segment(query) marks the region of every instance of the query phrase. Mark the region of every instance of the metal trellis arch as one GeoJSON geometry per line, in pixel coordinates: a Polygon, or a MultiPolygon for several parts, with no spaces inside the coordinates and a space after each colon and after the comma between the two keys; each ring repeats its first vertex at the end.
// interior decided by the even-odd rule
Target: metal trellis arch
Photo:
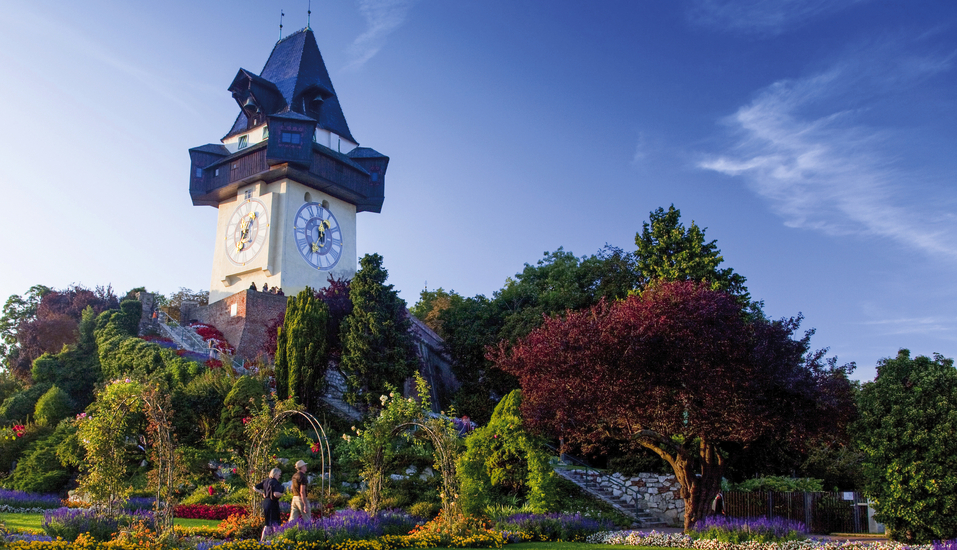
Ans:
{"type": "Polygon", "coordinates": [[[332,490],[332,469],[331,450],[322,424],[310,413],[294,409],[280,411],[271,420],[266,428],[254,436],[248,455],[248,473],[247,484],[250,492],[249,505],[250,512],[255,517],[262,517],[262,508],[257,505],[258,500],[252,487],[267,476],[269,469],[268,454],[277,436],[277,430],[282,423],[289,418],[297,415],[303,418],[310,426],[316,437],[316,441],[319,446],[320,464],[320,478],[319,485],[321,494],[325,495],[332,490]]]}

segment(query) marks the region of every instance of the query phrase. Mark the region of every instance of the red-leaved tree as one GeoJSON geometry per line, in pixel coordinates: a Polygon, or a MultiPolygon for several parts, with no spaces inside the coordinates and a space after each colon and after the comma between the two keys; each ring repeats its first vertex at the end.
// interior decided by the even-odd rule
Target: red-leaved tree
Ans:
{"type": "Polygon", "coordinates": [[[763,438],[772,437],[797,445],[813,434],[847,419],[853,408],[845,369],[820,360],[820,354],[808,354],[810,332],[800,339],[792,338],[801,318],[773,322],[748,319],[735,297],[694,282],[661,282],[641,294],[610,305],[604,302],[590,309],[570,312],[563,318],[547,318],[542,326],[510,347],[503,343],[488,355],[500,368],[518,377],[523,391],[523,413],[531,426],[582,444],[611,439],[628,439],[655,452],[671,465],[680,484],[685,507],[684,523],[686,531],[710,511],[710,503],[718,491],[725,466],[735,451],[763,438]]]}

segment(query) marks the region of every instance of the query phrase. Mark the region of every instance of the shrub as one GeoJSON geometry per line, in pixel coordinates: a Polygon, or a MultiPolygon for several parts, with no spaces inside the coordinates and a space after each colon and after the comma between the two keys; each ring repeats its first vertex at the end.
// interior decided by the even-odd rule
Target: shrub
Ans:
{"type": "Polygon", "coordinates": [[[737,484],[732,483],[728,485],[728,490],[752,492],[757,491],[790,492],[819,492],[823,490],[823,483],[821,479],[807,478],[793,478],[781,476],[767,476],[759,478],[749,479],[737,484]]]}
{"type": "Polygon", "coordinates": [[[243,506],[232,504],[215,505],[201,504],[185,504],[176,506],[174,512],[174,516],[180,518],[214,520],[223,520],[233,515],[244,516],[248,514],[248,509],[243,506]]]}
{"type": "Polygon", "coordinates": [[[36,407],[38,400],[53,386],[49,383],[37,383],[28,389],[12,395],[3,401],[0,405],[0,419],[5,419],[8,421],[26,421],[30,415],[32,415],[36,407]]]}
{"type": "Polygon", "coordinates": [[[58,450],[62,443],[75,433],[75,428],[68,423],[61,423],[53,434],[43,439],[37,441],[27,449],[18,462],[8,484],[11,488],[26,492],[43,493],[59,492],[71,478],[71,470],[64,465],[58,455],[58,450]]]}
{"type": "Polygon", "coordinates": [[[427,520],[433,519],[440,509],[438,505],[432,502],[426,502],[418,502],[409,507],[408,512],[409,510],[410,515],[427,520]]]}
{"type": "Polygon", "coordinates": [[[457,472],[461,485],[461,505],[464,513],[472,515],[482,515],[490,505],[507,503],[510,497],[526,498],[534,511],[540,513],[555,511],[557,507],[558,477],[553,471],[543,450],[543,441],[526,432],[520,410],[521,390],[513,390],[498,404],[488,425],[477,429],[466,440],[467,449],[457,463],[457,472]]]}
{"type": "Polygon", "coordinates": [[[58,387],[54,385],[45,393],[40,398],[35,406],[34,417],[38,425],[51,427],[54,426],[72,413],[74,404],[68,395],[58,387]]]}

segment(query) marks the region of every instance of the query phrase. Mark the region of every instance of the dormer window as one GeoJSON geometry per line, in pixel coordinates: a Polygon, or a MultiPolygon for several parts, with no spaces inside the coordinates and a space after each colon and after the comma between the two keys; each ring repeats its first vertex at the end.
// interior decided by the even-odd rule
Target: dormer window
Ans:
{"type": "Polygon", "coordinates": [[[269,130],[268,126],[263,127],[262,140],[264,141],[268,140],[269,134],[269,130]]]}
{"type": "Polygon", "coordinates": [[[281,142],[285,144],[290,144],[299,145],[301,142],[301,134],[293,132],[282,132],[281,137],[281,142]]]}
{"type": "Polygon", "coordinates": [[[243,135],[239,137],[238,145],[238,149],[242,149],[247,147],[248,145],[248,135],[243,135]]]}

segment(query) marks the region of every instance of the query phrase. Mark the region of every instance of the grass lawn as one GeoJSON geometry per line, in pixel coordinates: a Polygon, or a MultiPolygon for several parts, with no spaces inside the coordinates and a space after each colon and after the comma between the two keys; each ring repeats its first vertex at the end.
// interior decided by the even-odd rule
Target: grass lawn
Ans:
{"type": "MultiPolygon", "coordinates": [[[[4,513],[0,515],[0,522],[4,523],[9,530],[40,530],[43,514],[4,513]]],[[[174,518],[174,524],[186,527],[208,526],[213,527],[217,526],[221,521],[214,520],[174,518]]]]}
{"type": "Polygon", "coordinates": [[[39,530],[43,515],[39,514],[9,513],[2,513],[0,516],[0,522],[4,523],[8,530],[28,530],[32,531],[39,530]]]}

